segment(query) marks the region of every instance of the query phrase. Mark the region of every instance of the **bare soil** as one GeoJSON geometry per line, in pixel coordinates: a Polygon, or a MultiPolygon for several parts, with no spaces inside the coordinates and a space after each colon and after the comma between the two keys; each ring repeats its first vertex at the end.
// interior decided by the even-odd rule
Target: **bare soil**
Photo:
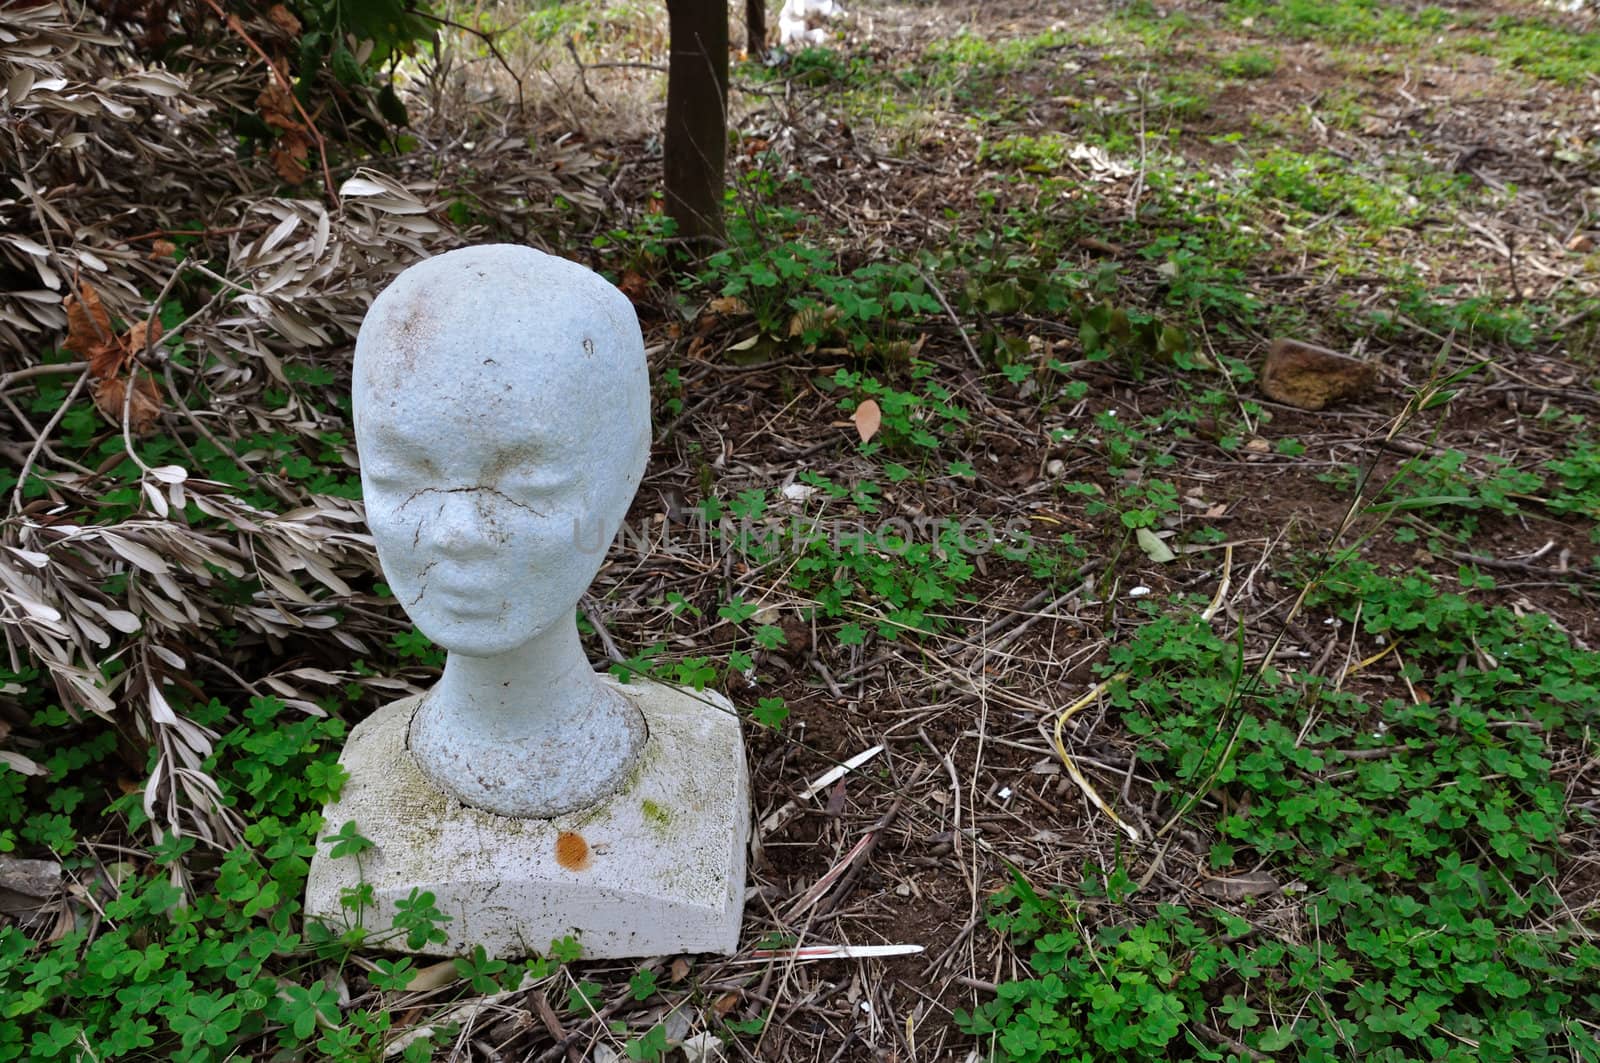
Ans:
{"type": "MultiPolygon", "coordinates": [[[[757,822],[793,801],[806,781],[876,745],[885,751],[759,837],[745,939],[922,946],[921,955],[893,960],[776,965],[751,981],[744,968],[703,961],[693,975],[704,984],[740,986],[733,1015],[771,1014],[766,1034],[735,1049],[758,1059],[958,1060],[973,1050],[951,1019],[1025,968],[985,923],[985,898],[1008,881],[1008,863],[1038,881],[1068,883],[1121,857],[1150,902],[1196,900],[1205,828],[1182,831],[1170,852],[1128,846],[1060,771],[1044,726],[1092,680],[1091,666],[1138,616],[1129,589],[1211,595],[1223,577],[1220,548],[1151,566],[1109,525],[1054,492],[1056,479],[1106,481],[1092,454],[1053,442],[1037,404],[977,376],[955,328],[931,330],[922,353],[978,415],[966,459],[980,473],[975,483],[886,486],[887,511],[1021,514],[1073,533],[1088,547],[1089,570],[1080,583],[1048,587],[1000,566],[978,574],[944,635],[886,643],[872,660],[822,639],[756,657],[757,682],[738,697],[783,696],[793,711],[783,733],[752,736],[757,822]],[[841,865],[844,874],[813,903],[796,904],[841,865]],[[995,634],[1021,625],[1025,634],[989,655],[995,634]]],[[[1582,176],[1551,158],[1551,132],[1593,120],[1593,94],[1529,81],[1478,55],[1447,64],[1363,73],[1354,57],[1311,42],[1274,42],[1280,68],[1264,80],[1223,83],[1196,118],[1177,121],[1176,149],[1196,166],[1227,169],[1257,147],[1265,120],[1282,148],[1377,159],[1403,149],[1489,186],[1517,186],[1515,208],[1411,249],[1439,272],[1509,297],[1513,269],[1523,298],[1535,299],[1594,275],[1562,246],[1594,218],[1576,188],[1582,176]],[[1336,94],[1361,111],[1353,126],[1318,117],[1336,94]],[[1519,247],[1520,265],[1485,247],[1519,247]]],[[[1549,405],[1591,413],[1595,350],[1553,344],[1524,348],[1453,338],[1492,366],[1448,408],[1383,446],[1385,428],[1426,375],[1443,338],[1414,330],[1396,341],[1331,329],[1315,338],[1355,344],[1385,369],[1385,383],[1364,402],[1314,414],[1272,404],[1242,387],[1271,417],[1255,426],[1263,449],[1225,449],[1206,434],[1155,441],[1177,464],[1161,471],[1185,501],[1173,528],[1218,527],[1235,546],[1225,615],[1261,640],[1297,593],[1301,559],[1325,548],[1352,501],[1348,483],[1325,483],[1326,473],[1369,465],[1378,483],[1407,459],[1453,449],[1529,463],[1557,453],[1566,433],[1532,416],[1549,405]],[[1295,457],[1272,451],[1279,439],[1304,445],[1295,457]]],[[[863,472],[848,422],[813,381],[852,361],[841,356],[729,372],[715,350],[749,334],[739,320],[715,322],[703,363],[684,359],[687,340],[662,306],[650,339],[685,376],[687,413],[662,439],[633,517],[662,517],[662,498],[696,498],[699,470],[710,463],[724,498],[813,469],[843,483],[863,472]]],[[[786,202],[837,224],[850,254],[882,259],[955,237],[983,216],[974,130],[955,107],[929,116],[909,150],[893,150],[887,132],[830,116],[826,97],[792,95],[756,109],[746,123],[810,179],[808,191],[785,190],[786,202]]],[[[1490,601],[1553,616],[1583,646],[1594,638],[1591,524],[1480,513],[1472,541],[1437,553],[1382,531],[1361,547],[1374,563],[1452,576],[1467,557],[1499,580],[1490,601]]],[[[862,7],[850,51],[886,63],[961,29],[996,40],[1054,29],[1091,34],[1111,6],[990,3],[862,7]]],[[[1072,101],[1126,86],[1154,61],[1083,45],[1001,76],[983,100],[1013,104],[1001,133],[1051,134],[1071,125],[1072,101]]],[[[1069,728],[1069,743],[1099,787],[1136,823],[1159,814],[1131,738],[1094,710],[1069,728]]],[[[780,607],[794,625],[807,605],[780,578],[725,558],[675,585],[711,617],[730,589],[780,607]]],[[[1138,379],[1114,365],[1085,366],[1090,391],[1073,424],[1110,409],[1132,422],[1183,400],[1159,379],[1138,379]]],[[[1370,280],[1265,261],[1251,281],[1263,298],[1327,307],[1342,293],[1375,300],[1370,280]]],[[[1216,57],[1252,42],[1220,23],[1212,3],[1167,4],[1201,25],[1168,62],[1206,78],[1216,57]]],[[[1294,622],[1283,651],[1304,665],[1329,659],[1331,631],[1310,615],[1294,622]]],[[[660,637],[648,612],[606,597],[611,634],[629,645],[660,637]]],[[[1235,331],[1214,337],[1219,352],[1258,364],[1270,335],[1235,331]]],[[[1302,920],[1294,901],[1283,897],[1252,909],[1251,919],[1294,926],[1302,920]]],[[[713,624],[676,633],[702,652],[728,634],[713,624]]],[[[1594,899],[1594,871],[1574,868],[1569,897],[1594,899]]],[[[656,177],[644,162],[632,174],[644,190],[656,177]]],[[[618,585],[639,582],[619,563],[618,585]]]]}

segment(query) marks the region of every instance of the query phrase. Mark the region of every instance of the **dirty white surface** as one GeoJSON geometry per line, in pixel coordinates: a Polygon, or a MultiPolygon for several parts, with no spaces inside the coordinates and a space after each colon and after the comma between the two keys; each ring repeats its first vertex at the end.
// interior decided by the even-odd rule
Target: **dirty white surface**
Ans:
{"type": "Polygon", "coordinates": [[[552,940],[573,934],[588,957],[607,958],[693,952],[731,953],[737,949],[744,894],[745,853],[749,834],[748,780],[737,716],[729,701],[715,692],[690,692],[640,679],[625,685],[604,674],[597,681],[639,711],[648,728],[648,737],[630,775],[613,797],[593,807],[550,818],[505,818],[464,804],[431,783],[405,745],[418,697],[391,703],[354,729],[340,762],[351,775],[339,798],[324,811],[329,835],[350,820],[375,846],[359,855],[332,859],[324,842],[311,866],[305,912],[340,929],[359,920],[385,948],[439,955],[464,955],[481,943],[490,956],[517,957],[546,950],[552,940]],[[409,950],[403,937],[387,938],[397,902],[415,890],[434,893],[436,906],[450,917],[446,942],[409,950]],[[358,915],[340,906],[341,893],[363,882],[372,887],[374,903],[358,915]]]}
{"type": "Polygon", "coordinates": [[[641,479],[651,443],[648,370],[635,310],[615,286],[581,265],[519,245],[483,245],[449,252],[406,268],[375,300],[358,333],[352,381],[353,412],[366,510],[386,581],[419,630],[449,652],[446,670],[418,715],[410,741],[424,772],[440,786],[478,808],[508,816],[550,816],[592,804],[614,789],[631,770],[644,742],[643,723],[627,703],[598,685],[576,635],[575,606],[597,572],[641,479]]]}
{"type": "Polygon", "coordinates": [[[779,12],[779,38],[782,45],[787,48],[819,47],[827,44],[831,36],[828,26],[829,21],[844,15],[842,7],[834,0],[786,0],[779,12]]]}
{"type": "Polygon", "coordinates": [[[419,630],[448,652],[443,676],[427,694],[391,704],[355,728],[340,759],[351,778],[325,814],[330,834],[349,822],[376,847],[334,860],[323,842],[310,870],[305,911],[337,925],[359,918],[374,944],[405,951],[463,955],[478,945],[503,958],[546,950],[554,939],[574,934],[591,957],[736,950],[749,834],[748,785],[737,716],[725,699],[642,682],[626,686],[593,671],[579,641],[574,614],[632,500],[647,461],[651,436],[648,370],[634,307],[612,284],[582,266],[515,244],[454,250],[405,269],[375,300],[358,334],[351,394],[366,510],[386,581],[419,630]],[[446,940],[413,949],[391,930],[397,902],[427,892],[449,919],[446,940]],[[372,889],[372,904],[352,913],[341,900],[362,884],[372,889]]]}

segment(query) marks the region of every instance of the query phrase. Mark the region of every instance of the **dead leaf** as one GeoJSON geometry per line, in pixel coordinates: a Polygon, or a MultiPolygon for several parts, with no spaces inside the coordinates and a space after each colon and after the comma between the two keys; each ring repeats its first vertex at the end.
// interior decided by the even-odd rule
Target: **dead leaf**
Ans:
{"type": "Polygon", "coordinates": [[[76,917],[71,907],[63,903],[56,911],[56,921],[53,927],[43,938],[43,944],[53,944],[63,939],[76,928],[76,917]]]}
{"type": "Polygon", "coordinates": [[[269,79],[266,86],[258,95],[256,102],[264,122],[268,125],[289,132],[305,132],[305,128],[298,118],[294,100],[285,86],[287,79],[286,68],[278,66],[279,76],[269,79]]]}
{"type": "Polygon", "coordinates": [[[682,982],[690,972],[690,963],[682,956],[673,959],[669,969],[669,979],[674,984],[682,982]]]}
{"type": "Polygon", "coordinates": [[[637,271],[627,270],[618,284],[619,289],[631,302],[638,303],[643,301],[648,293],[649,282],[645,276],[637,271]]]}
{"type": "Polygon", "coordinates": [[[49,770],[27,757],[15,751],[0,749],[0,765],[24,775],[42,775],[49,774],[49,770]]]}
{"type": "Polygon", "coordinates": [[[91,379],[98,381],[105,381],[117,376],[126,360],[125,351],[120,343],[114,342],[91,349],[87,354],[91,379]]]}
{"type": "Polygon", "coordinates": [[[805,306],[792,316],[787,329],[787,335],[791,338],[796,338],[810,332],[820,335],[827,335],[834,331],[834,327],[841,314],[836,306],[821,307],[817,306],[805,306]]]}
{"type": "Polygon", "coordinates": [[[830,818],[836,819],[843,815],[847,794],[845,781],[842,777],[830,790],[829,797],[824,814],[830,818]]]}
{"type": "Polygon", "coordinates": [[[287,184],[298,185],[304,182],[307,176],[306,161],[309,157],[309,144],[303,136],[296,132],[287,132],[276,142],[270,154],[273,165],[279,177],[287,184]]]}
{"type": "Polygon", "coordinates": [[[1084,249],[1118,257],[1126,254],[1126,249],[1120,245],[1090,236],[1078,238],[1077,244],[1084,249]]]}
{"type": "Polygon", "coordinates": [[[1153,563],[1163,564],[1174,560],[1176,555],[1173,551],[1155,532],[1148,528],[1140,527],[1136,532],[1136,538],[1139,546],[1153,563]]]}
{"type": "Polygon", "coordinates": [[[97,408],[111,424],[120,427],[122,423],[123,409],[127,403],[130,431],[136,435],[144,435],[153,427],[161,411],[160,396],[152,377],[147,374],[139,376],[130,401],[126,394],[126,378],[117,377],[101,380],[94,387],[94,400],[97,408]]]}
{"type": "Polygon", "coordinates": [[[115,334],[108,314],[104,308],[95,289],[87,283],[79,282],[76,291],[64,300],[69,325],[68,334],[61,346],[84,358],[92,361],[96,351],[109,345],[115,346],[115,334]]]}
{"type": "Polygon", "coordinates": [[[162,258],[175,257],[178,248],[174,242],[163,239],[158,239],[153,242],[152,248],[147,257],[152,260],[157,260],[162,258]]]}
{"type": "Polygon", "coordinates": [[[1269,874],[1259,872],[1239,876],[1211,878],[1201,883],[1198,888],[1200,893],[1214,899],[1229,901],[1237,901],[1276,892],[1281,888],[1280,883],[1269,874]]]}
{"type": "Polygon", "coordinates": [[[280,3],[272,6],[266,13],[267,19],[275,26],[291,37],[299,37],[302,27],[300,21],[280,3]]]}
{"type": "Polygon", "coordinates": [[[750,311],[746,303],[736,297],[723,296],[712,299],[708,305],[708,309],[711,313],[727,316],[747,315],[750,311]]]}
{"type": "Polygon", "coordinates": [[[299,119],[294,99],[286,88],[288,81],[286,67],[280,63],[274,64],[279,76],[271,78],[256,100],[262,120],[269,126],[281,131],[270,152],[270,158],[279,177],[288,184],[295,185],[303,183],[307,176],[305,162],[309,158],[311,142],[308,129],[299,119]]]}
{"type": "Polygon", "coordinates": [[[452,984],[460,978],[454,961],[446,960],[417,970],[405,987],[408,992],[430,992],[452,984]]]}
{"type": "Polygon", "coordinates": [[[861,402],[854,413],[852,419],[863,443],[870,441],[879,431],[882,421],[882,414],[879,406],[873,399],[868,399],[861,402]]]}
{"type": "Polygon", "coordinates": [[[129,356],[137,356],[158,342],[163,334],[163,329],[159,319],[149,318],[132,326],[124,339],[129,356]]]}

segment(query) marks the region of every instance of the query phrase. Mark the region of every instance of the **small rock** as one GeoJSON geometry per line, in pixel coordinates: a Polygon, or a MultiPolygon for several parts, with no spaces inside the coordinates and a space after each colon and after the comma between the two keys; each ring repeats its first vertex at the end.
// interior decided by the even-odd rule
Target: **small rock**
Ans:
{"type": "Polygon", "coordinates": [[[1324,348],[1294,340],[1279,339],[1273,341],[1260,381],[1261,392],[1272,400],[1307,410],[1319,410],[1330,404],[1358,398],[1370,391],[1377,379],[1376,366],[1324,348]]]}
{"type": "Polygon", "coordinates": [[[1579,233],[1566,243],[1566,249],[1575,252],[1587,252],[1593,250],[1596,245],[1595,238],[1585,233],[1579,233]]]}
{"type": "Polygon", "coordinates": [[[62,869],[55,861],[0,857],[0,913],[17,917],[32,916],[56,896],[61,887],[62,869]]]}
{"type": "Polygon", "coordinates": [[[41,901],[51,899],[60,887],[62,874],[61,865],[55,861],[6,857],[0,857],[0,889],[20,894],[41,901]]]}

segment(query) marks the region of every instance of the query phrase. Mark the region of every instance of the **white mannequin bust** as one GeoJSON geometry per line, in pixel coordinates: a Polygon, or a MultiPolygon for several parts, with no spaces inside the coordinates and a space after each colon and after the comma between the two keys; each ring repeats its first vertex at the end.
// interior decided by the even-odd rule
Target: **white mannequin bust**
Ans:
{"type": "Polygon", "coordinates": [[[577,637],[575,606],[597,571],[642,477],[650,441],[648,374],[633,306],[612,285],[582,266],[520,246],[490,245],[453,251],[405,269],[375,300],[358,335],[351,386],[368,519],[387,581],[419,629],[448,652],[443,678],[429,691],[385,704],[353,727],[339,759],[349,778],[322,814],[330,830],[351,822],[373,845],[354,858],[318,849],[307,878],[305,915],[335,927],[387,929],[407,901],[425,890],[449,918],[442,940],[385,939],[386,947],[440,955],[524,956],[572,933],[593,958],[736,951],[740,936],[749,823],[748,772],[737,710],[722,694],[645,681],[625,683],[590,668],[577,637]]]}
{"type": "Polygon", "coordinates": [[[649,384],[641,334],[632,305],[616,288],[577,264],[518,245],[488,245],[456,250],[409,267],[375,300],[358,334],[353,373],[353,412],[367,514],[387,583],[419,630],[449,653],[443,676],[422,701],[410,726],[409,747],[424,775],[463,803],[501,816],[546,818],[592,805],[614,791],[634,766],[646,737],[646,722],[629,700],[598,679],[579,645],[575,604],[594,578],[642,477],[650,442],[649,384]]]}

